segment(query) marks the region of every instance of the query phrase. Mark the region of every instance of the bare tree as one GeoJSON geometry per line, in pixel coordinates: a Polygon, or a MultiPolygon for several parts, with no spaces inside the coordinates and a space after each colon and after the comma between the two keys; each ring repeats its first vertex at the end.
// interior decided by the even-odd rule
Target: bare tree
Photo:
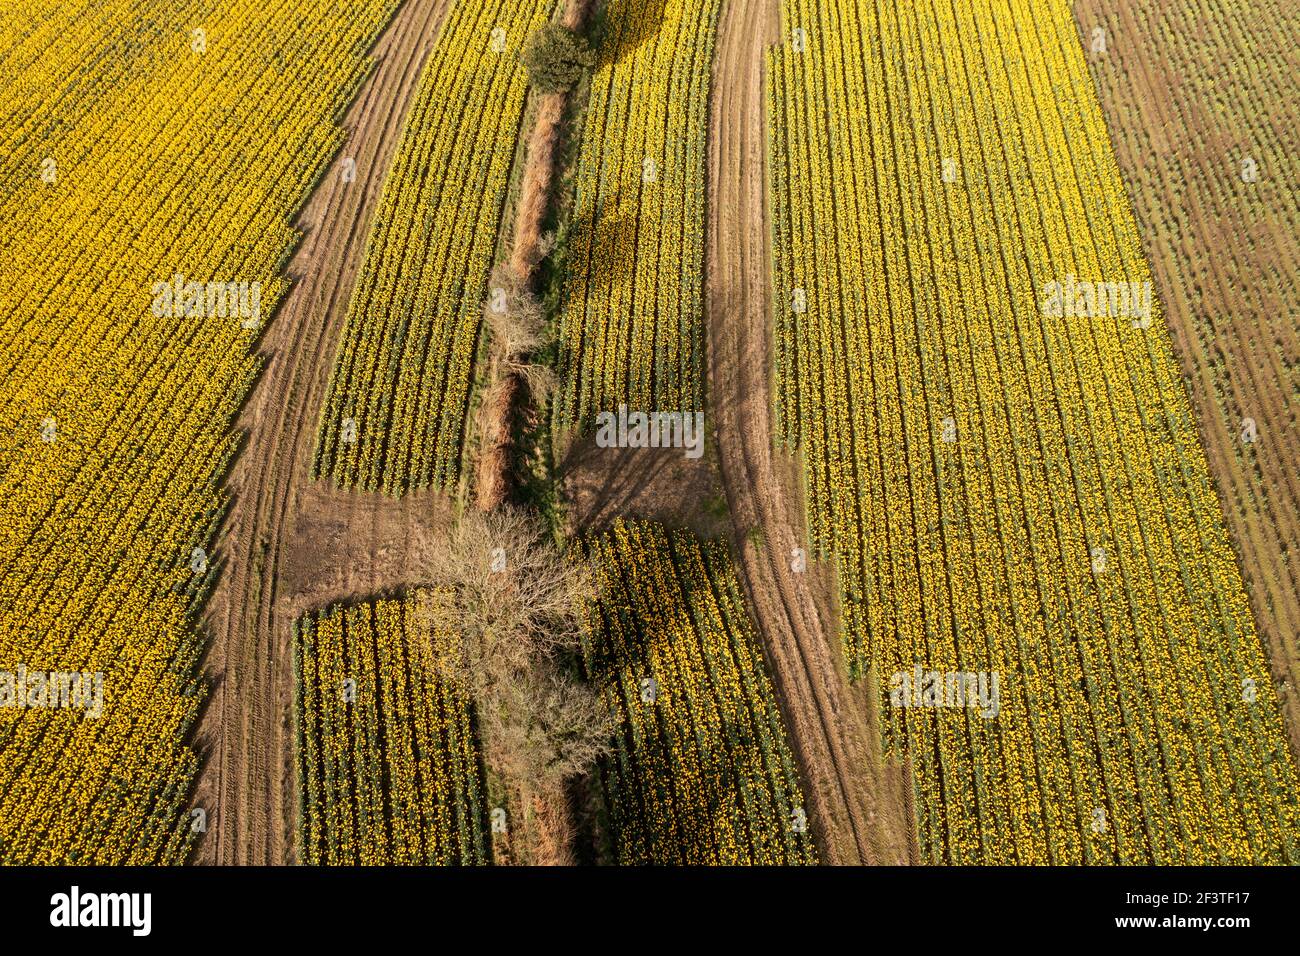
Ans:
{"type": "Polygon", "coordinates": [[[483,312],[485,322],[488,328],[493,352],[499,359],[518,362],[535,352],[543,345],[544,311],[540,303],[521,278],[509,266],[497,265],[490,278],[490,295],[483,312]]]}
{"type": "Polygon", "coordinates": [[[477,466],[476,503],[481,510],[490,511],[507,501],[511,484],[511,468],[514,457],[512,426],[515,417],[521,413],[518,400],[526,395],[537,405],[545,404],[555,388],[556,376],[551,366],[533,361],[536,352],[545,344],[545,322],[544,309],[524,280],[509,265],[500,265],[493,270],[489,297],[483,308],[484,323],[487,328],[492,359],[489,385],[485,388],[478,415],[480,446],[477,466]]]}
{"type": "Polygon", "coordinates": [[[420,595],[433,665],[439,676],[462,687],[476,702],[484,748],[492,766],[523,785],[551,786],[586,770],[607,749],[615,718],[594,689],[574,676],[581,632],[581,606],[594,592],[586,566],[559,551],[541,521],[520,509],[504,506],[489,512],[468,510],[426,560],[430,587],[420,595]]]}

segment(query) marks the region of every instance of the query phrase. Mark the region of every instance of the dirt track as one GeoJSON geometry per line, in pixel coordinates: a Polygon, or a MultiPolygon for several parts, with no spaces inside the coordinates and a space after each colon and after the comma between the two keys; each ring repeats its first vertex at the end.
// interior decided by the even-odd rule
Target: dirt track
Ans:
{"type": "Polygon", "coordinates": [[[308,480],[318,412],[368,229],[420,69],[432,46],[447,0],[407,0],[375,47],[376,67],[343,123],[349,139],[298,219],[305,238],[288,268],[295,285],[260,343],[267,362],[237,425],[246,442],[227,485],[234,499],[218,546],[223,569],[204,621],[212,643],[204,668],[214,687],[196,739],[204,764],[195,801],[208,812],[208,833],[200,843],[195,862],[214,864],[278,864],[292,862],[296,794],[293,776],[291,622],[304,611],[345,597],[352,599],[401,587],[413,575],[430,530],[447,519],[451,505],[445,495],[411,494],[399,499],[343,492],[308,480]],[[356,161],[356,181],[343,183],[342,166],[348,156],[356,161]]]}
{"type": "Polygon", "coordinates": [[[795,461],[772,452],[768,234],[766,213],[765,116],[762,81],[765,49],[779,30],[774,0],[732,0],[724,8],[719,25],[710,114],[708,241],[706,259],[710,418],[717,437],[721,472],[733,525],[733,540],[753,612],[768,653],[804,779],[810,818],[828,864],[903,863],[916,859],[907,795],[911,785],[903,767],[883,761],[867,685],[849,686],[843,666],[829,568],[809,566],[806,573],[794,573],[790,563],[793,548],[805,546],[804,513],[795,461]],[[749,532],[755,526],[764,531],[757,544],[749,532]]]}

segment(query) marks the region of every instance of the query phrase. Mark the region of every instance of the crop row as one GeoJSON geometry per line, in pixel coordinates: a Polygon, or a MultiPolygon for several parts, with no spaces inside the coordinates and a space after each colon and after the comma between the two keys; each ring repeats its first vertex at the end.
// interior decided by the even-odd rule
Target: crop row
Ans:
{"type": "Polygon", "coordinates": [[[610,532],[589,542],[589,555],[598,584],[599,599],[589,608],[588,670],[621,720],[614,749],[603,770],[617,857],[624,864],[787,864],[816,862],[796,770],[759,643],[746,611],[734,566],[723,543],[699,541],[688,531],[667,531],[659,525],[618,521],[610,532]]]}

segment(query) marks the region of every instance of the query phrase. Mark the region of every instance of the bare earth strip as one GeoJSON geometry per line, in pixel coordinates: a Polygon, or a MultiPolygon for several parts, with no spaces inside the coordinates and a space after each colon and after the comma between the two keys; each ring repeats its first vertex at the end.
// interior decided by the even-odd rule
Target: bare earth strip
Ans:
{"type": "Polygon", "coordinates": [[[709,230],[706,259],[710,417],[717,437],[722,478],[733,523],[733,536],[752,610],[765,645],[801,769],[812,822],[828,864],[916,862],[917,858],[910,798],[910,775],[904,766],[882,758],[873,686],[847,683],[829,568],[810,565],[804,574],[791,570],[792,549],[806,546],[801,486],[793,459],[772,455],[772,357],[765,151],[765,107],[762,82],[764,51],[779,29],[774,0],[730,0],[721,17],[713,79],[709,147],[709,230]],[[748,531],[754,527],[764,532],[758,541],[748,531]]]}
{"type": "Polygon", "coordinates": [[[427,492],[396,499],[346,492],[308,479],[318,413],[370,224],[420,70],[434,43],[448,0],[407,0],[375,47],[377,64],[345,120],[348,140],[298,220],[306,236],[288,268],[295,285],[261,341],[267,363],[238,422],[245,443],[228,483],[233,502],[218,547],[223,572],[208,605],[205,624],[211,645],[205,668],[213,690],[195,741],[205,761],[195,800],[208,814],[208,832],[200,842],[196,862],[211,864],[279,864],[293,862],[296,791],[293,768],[291,624],[304,611],[333,601],[395,591],[411,579],[432,529],[448,519],[450,500],[427,492]],[[356,181],[343,182],[343,162],[355,160],[356,181]]]}

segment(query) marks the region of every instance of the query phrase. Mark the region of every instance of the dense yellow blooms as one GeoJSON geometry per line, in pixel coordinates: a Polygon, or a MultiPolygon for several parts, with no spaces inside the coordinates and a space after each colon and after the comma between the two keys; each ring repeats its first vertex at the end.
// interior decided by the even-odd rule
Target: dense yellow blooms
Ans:
{"type": "Polygon", "coordinates": [[[747,613],[733,564],[723,543],[698,541],[687,531],[667,532],[659,525],[618,521],[609,533],[592,541],[589,550],[600,598],[589,610],[588,670],[622,721],[614,752],[603,770],[617,855],[620,863],[709,864],[783,864],[816,862],[795,767],[758,642],[747,613]]]}
{"type": "Polygon", "coordinates": [[[1146,282],[1150,277],[1067,0],[928,0],[888,5],[858,0],[785,0],[782,43],[769,57],[770,160],[774,217],[780,438],[803,453],[813,547],[837,563],[850,663],[876,671],[893,743],[912,756],[922,848],[928,860],[955,862],[1298,862],[1297,772],[1283,737],[1278,702],[1157,303],[1150,316],[1051,316],[1043,307],[1048,282],[1068,280],[1146,282]],[[968,709],[891,708],[889,680],[917,665],[940,671],[998,672],[1001,679],[1001,713],[989,720],[968,709]]]}
{"type": "Polygon", "coordinates": [[[0,668],[103,672],[103,713],[96,719],[71,709],[0,708],[0,860],[7,862],[145,863],[183,860],[200,825],[187,806],[197,761],[182,740],[204,696],[196,677],[200,645],[192,617],[218,562],[206,553],[224,501],[217,484],[235,447],[230,423],[257,369],[254,339],[285,291],[281,268],[296,240],[291,218],[344,136],[336,120],[369,66],[364,54],[394,9],[393,0],[58,0],[29,0],[0,9],[0,421],[0,668]],[[261,283],[257,318],[166,307],[155,287],[179,276],[196,283],[248,283],[261,283]]]}
{"type": "Polygon", "coordinates": [[[560,392],[556,418],[562,427],[590,425],[596,415],[624,403],[634,410],[695,411],[703,408],[703,283],[708,94],[719,0],[610,0],[600,18],[597,49],[599,58],[585,115],[576,178],[576,194],[566,250],[568,272],[563,293],[560,335],[560,392]]]}
{"type": "Polygon", "coordinates": [[[517,54],[531,31],[547,20],[554,0],[458,0],[451,8],[416,91],[373,224],[322,413],[315,460],[316,475],[328,475],[341,484],[397,494],[418,486],[452,484],[459,478],[481,318],[524,110],[527,77],[517,54]]]}
{"type": "Polygon", "coordinates": [[[297,763],[300,795],[299,852],[303,863],[341,865],[483,864],[490,856],[480,758],[468,702],[436,677],[428,661],[427,623],[422,620],[418,596],[402,600],[382,600],[305,617],[295,628],[295,713],[298,741],[297,763]]]}
{"type": "Polygon", "coordinates": [[[1293,165],[1300,152],[1300,96],[1295,95],[1296,63],[1283,53],[1297,46],[1297,6],[1277,0],[1181,0],[1176,4],[1131,6],[1115,0],[1077,0],[1073,11],[1153,268],[1233,539],[1238,545],[1257,626],[1271,654],[1275,675],[1287,675],[1281,699],[1292,726],[1300,721],[1300,480],[1300,239],[1300,182],[1293,165]],[[1177,82],[1165,96],[1162,84],[1177,82]]]}

